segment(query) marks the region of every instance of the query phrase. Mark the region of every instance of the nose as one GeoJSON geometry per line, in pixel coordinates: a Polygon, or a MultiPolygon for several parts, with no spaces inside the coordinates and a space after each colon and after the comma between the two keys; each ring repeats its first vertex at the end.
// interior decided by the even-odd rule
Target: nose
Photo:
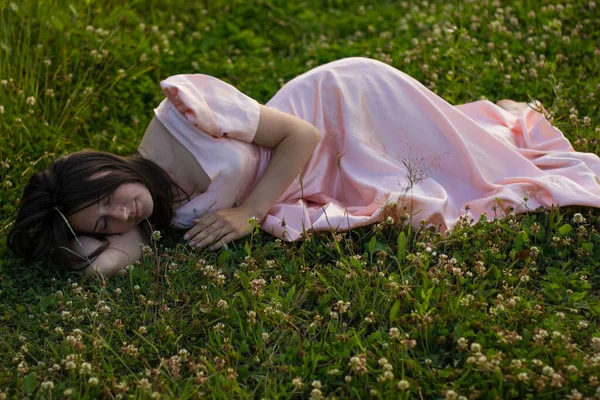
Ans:
{"type": "Polygon", "coordinates": [[[131,213],[129,211],[126,206],[122,205],[124,206],[116,207],[113,212],[113,214],[112,212],[114,218],[118,220],[123,222],[127,222],[129,219],[131,213]]]}

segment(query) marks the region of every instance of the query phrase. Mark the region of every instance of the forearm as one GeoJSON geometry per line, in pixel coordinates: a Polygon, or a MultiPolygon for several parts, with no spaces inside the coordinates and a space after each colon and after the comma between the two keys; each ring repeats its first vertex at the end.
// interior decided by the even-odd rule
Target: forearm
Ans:
{"type": "MultiPolygon", "coordinates": [[[[88,262],[86,267],[80,271],[84,274],[89,275],[97,271],[106,278],[114,276],[122,269],[140,259],[141,259],[141,252],[140,244],[148,244],[146,240],[137,229],[132,229],[131,231],[117,235],[110,235],[106,237],[109,242],[109,246],[99,255],[95,259],[88,262]]],[[[87,257],[102,245],[101,241],[90,237],[82,236],[80,240],[82,246],[74,242],[71,248],[81,255],[87,257]]]]}
{"type": "Polygon", "coordinates": [[[246,208],[251,215],[257,217],[259,221],[262,221],[270,209],[298,175],[302,168],[306,163],[319,142],[320,134],[315,128],[306,130],[299,131],[283,139],[275,149],[265,172],[258,183],[244,202],[241,207],[246,208]]]}

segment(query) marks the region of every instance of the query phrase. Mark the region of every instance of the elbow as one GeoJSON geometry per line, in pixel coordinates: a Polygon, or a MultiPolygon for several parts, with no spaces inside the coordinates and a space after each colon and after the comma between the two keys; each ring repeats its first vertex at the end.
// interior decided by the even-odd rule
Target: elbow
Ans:
{"type": "Polygon", "coordinates": [[[311,125],[312,129],[311,130],[311,136],[312,136],[315,147],[317,146],[321,139],[321,132],[315,127],[311,125]]]}

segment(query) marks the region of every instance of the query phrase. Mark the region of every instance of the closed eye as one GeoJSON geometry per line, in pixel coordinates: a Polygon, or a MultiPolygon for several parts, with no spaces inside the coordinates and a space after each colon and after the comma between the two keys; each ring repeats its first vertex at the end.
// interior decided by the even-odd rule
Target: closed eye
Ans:
{"type": "MultiPolygon", "coordinates": [[[[103,230],[105,231],[107,228],[108,221],[106,215],[104,218],[104,226],[103,230]]],[[[108,205],[109,203],[110,197],[110,193],[108,196],[107,194],[105,205],[108,205]]]]}
{"type": "MultiPolygon", "coordinates": [[[[104,223],[104,227],[103,228],[99,228],[98,226],[100,222],[100,220],[96,223],[96,227],[94,228],[94,232],[98,231],[99,230],[103,230],[103,231],[107,229],[107,218],[106,216],[100,219],[103,220],[104,223]],[[97,229],[95,228],[98,227],[97,229]]],[[[106,206],[108,206],[109,202],[110,195],[107,195],[104,204],[106,206]]],[[[98,209],[100,206],[100,200],[98,203],[98,209]]]]}

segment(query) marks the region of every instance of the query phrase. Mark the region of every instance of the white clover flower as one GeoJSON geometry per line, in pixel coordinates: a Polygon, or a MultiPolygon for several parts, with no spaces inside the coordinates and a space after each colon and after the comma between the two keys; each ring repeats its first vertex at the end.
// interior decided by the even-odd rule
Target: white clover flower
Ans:
{"type": "Polygon", "coordinates": [[[52,390],[54,387],[54,385],[52,381],[46,381],[41,384],[41,389],[44,390],[52,390]]]}
{"type": "Polygon", "coordinates": [[[320,390],[315,388],[311,392],[310,400],[318,400],[322,399],[322,393],[320,390]]]}
{"type": "Polygon", "coordinates": [[[99,382],[98,378],[94,377],[92,377],[88,379],[88,383],[93,386],[95,386],[99,384],[99,382]]]}
{"type": "Polygon", "coordinates": [[[586,221],[586,219],[579,213],[575,213],[572,220],[573,222],[578,224],[587,222],[586,221]]]}
{"type": "Polygon", "coordinates": [[[91,372],[91,364],[86,362],[85,362],[81,364],[81,367],[79,372],[83,375],[88,374],[91,372]]]}
{"type": "Polygon", "coordinates": [[[554,369],[552,367],[548,366],[544,366],[542,370],[542,374],[548,376],[552,375],[554,373],[554,369]]]}
{"type": "Polygon", "coordinates": [[[299,377],[297,377],[292,380],[292,385],[297,389],[301,389],[303,386],[302,379],[299,377]]]}
{"type": "Polygon", "coordinates": [[[445,397],[443,397],[447,400],[454,400],[458,397],[456,392],[453,390],[447,390],[445,393],[445,397]]]}
{"type": "Polygon", "coordinates": [[[146,390],[150,388],[151,386],[151,385],[148,380],[149,379],[143,378],[138,382],[138,386],[143,390],[146,390]]]}
{"type": "Polygon", "coordinates": [[[227,310],[229,307],[227,301],[226,301],[222,299],[218,301],[217,306],[219,308],[222,310],[227,310]]]}
{"type": "Polygon", "coordinates": [[[29,96],[28,98],[27,96],[26,103],[27,105],[31,106],[35,105],[36,101],[35,97],[31,96],[29,96]]]}
{"type": "Polygon", "coordinates": [[[3,114],[4,112],[5,111],[4,106],[0,105],[0,114],[3,114]]]}
{"type": "Polygon", "coordinates": [[[398,382],[397,387],[399,390],[403,390],[404,391],[409,389],[410,387],[410,386],[409,382],[403,379],[398,382]]]}
{"type": "Polygon", "coordinates": [[[518,374],[517,377],[518,380],[523,382],[529,380],[529,377],[527,373],[526,372],[522,372],[518,374]]]}

